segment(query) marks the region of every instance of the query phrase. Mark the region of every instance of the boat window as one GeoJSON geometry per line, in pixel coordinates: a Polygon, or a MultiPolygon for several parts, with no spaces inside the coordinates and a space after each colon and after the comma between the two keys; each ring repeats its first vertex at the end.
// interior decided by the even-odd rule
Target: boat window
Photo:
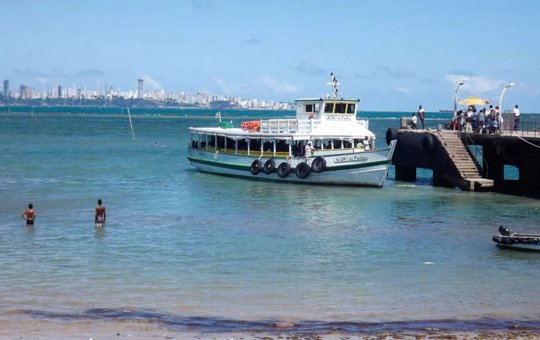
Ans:
{"type": "Polygon", "coordinates": [[[320,109],[320,104],[318,103],[316,103],[312,106],[314,106],[314,113],[319,113],[320,109]]]}
{"type": "Polygon", "coordinates": [[[313,104],[306,104],[305,107],[305,111],[306,113],[310,113],[314,112],[313,109],[313,104]]]}
{"type": "Polygon", "coordinates": [[[346,103],[336,103],[335,106],[335,113],[344,114],[346,111],[346,103]]]}
{"type": "Polygon", "coordinates": [[[347,107],[347,113],[350,114],[354,114],[355,112],[355,104],[348,104],[347,107]]]}
{"type": "Polygon", "coordinates": [[[325,103],[325,105],[324,112],[327,113],[333,113],[334,103],[325,103]]]}

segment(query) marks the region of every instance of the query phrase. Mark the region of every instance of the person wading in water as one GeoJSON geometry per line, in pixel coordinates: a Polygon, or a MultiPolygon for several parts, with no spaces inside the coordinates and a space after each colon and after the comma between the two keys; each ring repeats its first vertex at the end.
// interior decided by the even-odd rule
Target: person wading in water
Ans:
{"type": "Polygon", "coordinates": [[[101,226],[105,223],[106,219],[106,209],[101,199],[98,199],[96,208],[95,209],[95,222],[96,226],[101,226]]]}
{"type": "Polygon", "coordinates": [[[27,225],[33,225],[36,217],[37,215],[35,211],[33,209],[33,204],[29,202],[28,207],[20,216],[25,220],[27,225]]]}

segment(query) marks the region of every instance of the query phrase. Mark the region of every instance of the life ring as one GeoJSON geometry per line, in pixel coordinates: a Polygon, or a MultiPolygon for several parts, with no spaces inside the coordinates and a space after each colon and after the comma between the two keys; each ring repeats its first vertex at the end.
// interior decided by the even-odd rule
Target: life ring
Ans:
{"type": "Polygon", "coordinates": [[[264,164],[263,169],[264,173],[268,175],[272,173],[275,169],[275,162],[273,158],[269,158],[264,164]]]}
{"type": "Polygon", "coordinates": [[[428,152],[432,152],[435,148],[435,142],[433,137],[430,133],[423,138],[422,144],[424,151],[428,152]]]}
{"type": "Polygon", "coordinates": [[[263,166],[262,162],[258,159],[257,159],[253,161],[251,165],[250,170],[253,175],[258,175],[261,170],[263,166]]]}
{"type": "Polygon", "coordinates": [[[398,137],[398,133],[397,129],[393,128],[388,128],[386,134],[386,139],[387,145],[390,145],[391,141],[396,140],[398,137]]]}
{"type": "Polygon", "coordinates": [[[285,162],[283,162],[278,166],[277,171],[277,175],[281,178],[285,178],[289,175],[291,171],[291,167],[289,163],[285,162]]]}
{"type": "Polygon", "coordinates": [[[309,175],[311,171],[311,167],[306,163],[301,163],[297,165],[295,169],[295,172],[298,178],[303,179],[307,178],[309,175]]]}
{"type": "Polygon", "coordinates": [[[320,156],[317,156],[313,161],[311,165],[311,170],[316,173],[319,173],[325,170],[326,168],[326,162],[324,158],[320,156]]]}

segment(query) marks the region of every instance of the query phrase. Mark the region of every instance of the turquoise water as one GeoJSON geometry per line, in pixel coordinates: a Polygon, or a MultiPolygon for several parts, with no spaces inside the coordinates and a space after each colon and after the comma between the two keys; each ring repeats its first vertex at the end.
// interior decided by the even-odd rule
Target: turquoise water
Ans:
{"type": "MultiPolygon", "coordinates": [[[[0,268],[0,318],[27,317],[94,319],[131,317],[143,320],[161,319],[172,327],[203,319],[195,327],[205,328],[219,327],[212,320],[228,320],[235,329],[256,328],[268,320],[302,321],[314,328],[329,329],[341,323],[361,324],[436,325],[442,322],[446,328],[474,329],[504,327],[508,321],[540,329],[539,254],[498,250],[490,239],[501,223],[516,231],[540,233],[539,200],[489,193],[469,193],[429,186],[428,172],[421,172],[418,183],[395,182],[391,176],[383,189],[315,186],[258,182],[194,172],[186,158],[190,126],[215,125],[215,118],[197,117],[198,112],[186,112],[188,117],[133,116],[136,140],[132,140],[127,116],[69,114],[0,114],[0,268]],[[92,223],[96,199],[103,198],[109,217],[105,228],[97,231],[92,223]],[[26,227],[19,215],[31,201],[38,214],[34,227],[26,227]]],[[[379,148],[384,145],[386,128],[399,126],[399,113],[368,113],[371,128],[377,135],[379,148]]],[[[258,116],[258,112],[235,112],[235,117],[258,116]]],[[[433,115],[428,123],[433,127],[445,120],[433,115]]],[[[292,113],[271,113],[278,116],[292,113]]]]}

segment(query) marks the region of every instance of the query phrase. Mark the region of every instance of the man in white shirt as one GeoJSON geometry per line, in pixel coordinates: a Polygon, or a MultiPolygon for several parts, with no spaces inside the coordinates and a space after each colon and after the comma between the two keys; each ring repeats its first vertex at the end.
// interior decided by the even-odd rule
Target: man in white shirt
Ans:
{"type": "Polygon", "coordinates": [[[424,123],[425,115],[425,110],[424,110],[422,105],[419,105],[418,116],[418,118],[422,126],[422,129],[425,129],[424,123]]]}
{"type": "Polygon", "coordinates": [[[513,109],[515,125],[514,123],[514,130],[517,131],[518,129],[519,124],[520,120],[520,111],[517,104],[516,104],[514,109],[513,109]]]}
{"type": "Polygon", "coordinates": [[[412,129],[416,129],[417,125],[417,118],[415,113],[413,113],[411,119],[410,124],[412,129]]]}
{"type": "Polygon", "coordinates": [[[305,156],[307,162],[308,158],[312,156],[312,152],[314,149],[311,142],[308,142],[305,146],[304,151],[305,149],[305,156]]]}
{"type": "Polygon", "coordinates": [[[363,145],[364,151],[370,151],[370,141],[368,136],[366,136],[363,142],[363,145]]]}

